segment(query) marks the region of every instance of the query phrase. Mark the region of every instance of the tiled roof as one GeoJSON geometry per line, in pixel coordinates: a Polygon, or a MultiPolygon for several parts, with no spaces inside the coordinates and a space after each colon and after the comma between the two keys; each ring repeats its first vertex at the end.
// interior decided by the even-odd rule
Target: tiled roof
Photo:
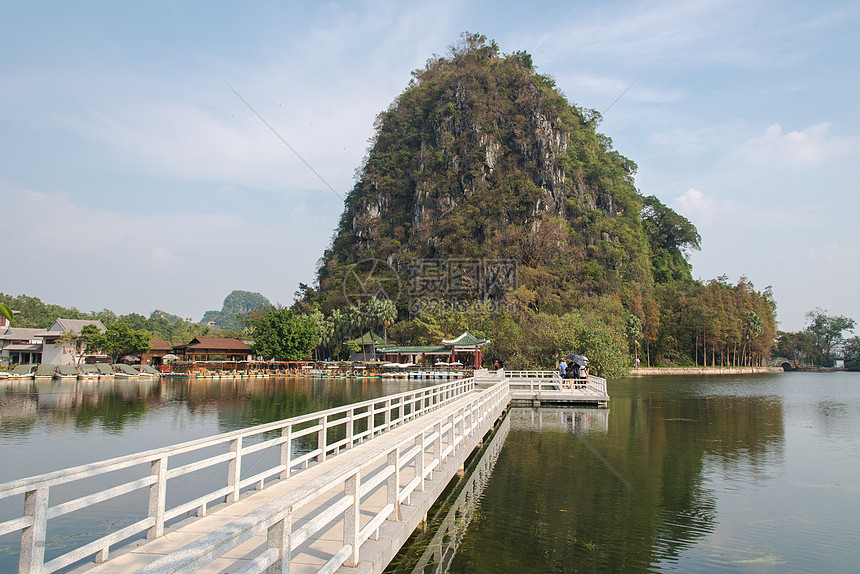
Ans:
{"type": "Polygon", "coordinates": [[[2,349],[5,351],[18,351],[27,352],[42,351],[42,344],[40,343],[38,344],[12,344],[7,346],[2,349]]]}
{"type": "Polygon", "coordinates": [[[58,318],[54,324],[48,329],[55,332],[54,326],[59,326],[62,332],[74,331],[76,333],[81,333],[84,326],[91,325],[95,325],[98,329],[100,333],[104,333],[106,330],[105,326],[98,320],[88,320],[68,319],[58,318]]]}
{"type": "Polygon", "coordinates": [[[150,352],[170,351],[174,348],[169,342],[162,340],[152,340],[150,343],[150,352]]]}
{"type": "Polygon", "coordinates": [[[247,344],[240,340],[233,338],[218,338],[196,337],[192,341],[185,345],[178,345],[174,347],[175,349],[194,350],[225,350],[249,352],[250,348],[247,344]]]}
{"type": "Polygon", "coordinates": [[[383,344],[385,343],[384,339],[378,335],[372,332],[367,332],[362,336],[349,342],[354,343],[358,345],[383,344]]]}
{"type": "Polygon", "coordinates": [[[44,329],[9,327],[0,332],[0,339],[5,340],[27,340],[41,338],[48,335],[48,331],[44,329]]]}
{"type": "Polygon", "coordinates": [[[456,338],[448,340],[443,339],[442,343],[446,345],[463,346],[471,346],[487,344],[489,341],[485,339],[478,339],[466,331],[456,338]]]}
{"type": "Polygon", "coordinates": [[[451,348],[444,346],[391,346],[389,347],[382,347],[377,349],[378,352],[385,353],[449,353],[451,348]]]}

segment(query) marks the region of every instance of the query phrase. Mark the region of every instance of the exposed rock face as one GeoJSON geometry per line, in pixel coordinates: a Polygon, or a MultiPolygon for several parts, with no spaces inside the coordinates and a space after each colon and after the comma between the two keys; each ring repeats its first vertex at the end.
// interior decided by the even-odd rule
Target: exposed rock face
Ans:
{"type": "Polygon", "coordinates": [[[610,140],[593,131],[599,115],[570,105],[549,78],[535,73],[527,53],[500,56],[496,45],[473,35],[447,57],[432,58],[388,110],[378,116],[375,137],[359,179],[350,194],[332,248],[325,253],[320,272],[321,288],[338,276],[342,265],[368,258],[508,257],[538,271],[549,265],[561,280],[576,278],[584,293],[617,291],[625,282],[648,283],[647,245],[639,225],[640,198],[631,181],[636,165],[612,150],[610,140]],[[621,232],[633,238],[622,249],[615,240],[621,232]],[[596,260],[598,267],[584,265],[596,260]]]}

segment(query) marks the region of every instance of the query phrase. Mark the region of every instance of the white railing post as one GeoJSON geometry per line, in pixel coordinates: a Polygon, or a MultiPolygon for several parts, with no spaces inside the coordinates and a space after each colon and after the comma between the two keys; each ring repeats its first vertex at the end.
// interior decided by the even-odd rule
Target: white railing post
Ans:
{"type": "Polygon", "coordinates": [[[448,418],[450,427],[449,430],[448,444],[450,445],[451,449],[451,455],[456,451],[455,442],[456,437],[455,432],[456,428],[455,427],[456,423],[455,414],[451,413],[448,418]]]}
{"type": "Polygon", "coordinates": [[[425,431],[421,431],[419,436],[416,439],[416,443],[419,448],[416,460],[416,471],[419,478],[419,482],[415,489],[419,492],[423,492],[425,487],[425,450],[426,446],[425,431]]]}
{"type": "Polygon", "coordinates": [[[230,452],[235,455],[230,461],[228,465],[228,486],[232,487],[232,491],[226,496],[226,502],[231,503],[239,500],[240,490],[241,462],[242,435],[230,441],[230,452]]]}
{"type": "Polygon", "coordinates": [[[367,428],[369,432],[368,439],[372,439],[375,435],[375,429],[374,431],[375,423],[375,408],[374,410],[375,403],[370,403],[368,410],[368,419],[367,428]]]}
{"type": "Polygon", "coordinates": [[[317,459],[318,462],[324,462],[327,457],[326,450],[327,452],[327,416],[325,415],[318,419],[321,427],[318,433],[318,447],[321,451],[317,459]]]}
{"type": "Polygon", "coordinates": [[[344,512],[344,532],[343,540],[344,546],[351,546],[352,550],[350,556],[346,561],[347,567],[356,567],[359,562],[359,535],[360,531],[359,527],[360,509],[360,475],[357,470],[355,474],[346,479],[345,488],[345,495],[352,498],[352,503],[344,512]]]}
{"type": "Polygon", "coordinates": [[[280,457],[280,464],[286,466],[285,470],[281,472],[280,477],[282,479],[288,478],[291,474],[291,452],[292,430],[292,424],[289,424],[281,429],[281,435],[284,440],[281,446],[280,457]]]}
{"type": "Polygon", "coordinates": [[[279,560],[272,565],[266,570],[266,574],[289,574],[291,553],[292,507],[290,508],[285,518],[277,522],[268,528],[267,533],[267,548],[271,549],[273,548],[278,549],[280,555],[279,560]]]}
{"type": "Polygon", "coordinates": [[[400,488],[400,474],[399,447],[397,447],[389,453],[387,459],[387,464],[394,467],[392,474],[388,477],[387,486],[387,503],[393,505],[392,521],[401,521],[401,516],[399,496],[400,488]]]}
{"type": "Polygon", "coordinates": [[[384,431],[382,432],[386,432],[390,429],[391,421],[391,417],[392,403],[391,399],[386,399],[386,405],[384,425],[384,431]]]}
{"type": "Polygon", "coordinates": [[[146,536],[148,540],[162,536],[164,529],[166,498],[167,471],[168,457],[165,456],[151,461],[151,476],[156,477],[156,482],[149,486],[148,516],[156,521],[153,526],[148,529],[146,536]]]}
{"type": "Polygon", "coordinates": [[[349,410],[348,417],[347,427],[346,432],[347,444],[350,449],[354,447],[354,431],[355,409],[353,408],[349,410]]]}
{"type": "Polygon", "coordinates": [[[47,524],[47,516],[49,491],[48,487],[42,487],[25,493],[24,506],[24,516],[32,517],[33,524],[22,529],[20,554],[19,559],[19,573],[30,574],[39,574],[43,569],[47,524]]]}
{"type": "Polygon", "coordinates": [[[442,456],[442,436],[443,426],[441,421],[436,423],[435,427],[436,439],[434,442],[434,451],[433,456],[435,461],[436,460],[438,464],[438,470],[442,471],[444,467],[442,456]]]}
{"type": "Polygon", "coordinates": [[[406,400],[404,396],[400,396],[397,401],[398,407],[398,414],[397,418],[392,421],[392,423],[387,430],[391,431],[390,430],[399,424],[404,424],[406,420],[405,409],[406,400]]]}

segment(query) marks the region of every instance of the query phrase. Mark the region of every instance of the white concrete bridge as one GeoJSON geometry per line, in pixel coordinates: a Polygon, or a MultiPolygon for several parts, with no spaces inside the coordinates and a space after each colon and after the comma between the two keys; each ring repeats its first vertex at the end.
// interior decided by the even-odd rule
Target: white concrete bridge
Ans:
{"type": "Polygon", "coordinates": [[[37,476],[0,485],[0,500],[23,498],[23,515],[0,523],[0,536],[20,532],[19,573],[44,574],[72,569],[76,572],[138,572],[145,574],[200,572],[258,573],[263,572],[382,572],[475,448],[479,446],[517,394],[546,401],[548,394],[580,391],[585,403],[600,404],[592,399],[606,389],[603,379],[566,387],[549,372],[479,372],[475,378],[454,381],[132,455],[37,476]],[[139,520],[63,553],[45,552],[49,522],[119,497],[140,502],[139,520]],[[222,486],[188,500],[177,500],[175,484],[212,470],[226,473],[222,486]],[[280,453],[271,464],[256,468],[254,475],[245,477],[242,468],[258,462],[261,454],[272,449],[280,453]]]}

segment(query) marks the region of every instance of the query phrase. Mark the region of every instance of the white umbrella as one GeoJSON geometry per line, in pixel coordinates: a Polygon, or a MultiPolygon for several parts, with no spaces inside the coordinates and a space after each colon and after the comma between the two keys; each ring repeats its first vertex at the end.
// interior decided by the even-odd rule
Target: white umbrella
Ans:
{"type": "Polygon", "coordinates": [[[179,359],[179,356],[176,355],[171,353],[172,354],[167,354],[162,357],[163,362],[164,361],[170,361],[179,359]]]}

